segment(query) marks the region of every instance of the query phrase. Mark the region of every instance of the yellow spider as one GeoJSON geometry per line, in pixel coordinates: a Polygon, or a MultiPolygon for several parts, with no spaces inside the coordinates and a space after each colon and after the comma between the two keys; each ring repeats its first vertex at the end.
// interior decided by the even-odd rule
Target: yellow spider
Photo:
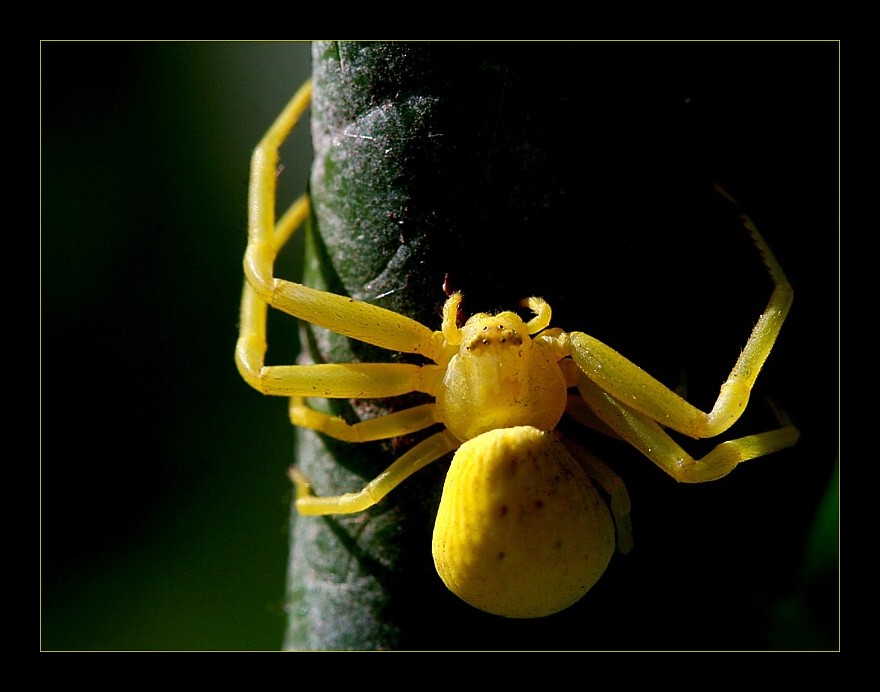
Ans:
{"type": "Polygon", "coordinates": [[[310,102],[311,84],[306,82],[282,112],[253,153],[249,199],[249,238],[244,261],[245,276],[236,360],[241,376],[260,393],[290,397],[291,422],[344,441],[359,442],[392,438],[441,424],[444,428],[415,445],[359,492],[327,497],[314,496],[305,478],[296,469],[290,473],[297,487],[296,507],[302,515],[350,514],[368,509],[422,467],[454,451],[434,528],[433,553],[437,572],[452,592],[479,609],[507,617],[540,617],[562,610],[580,599],[602,575],[615,549],[630,550],[629,498],[621,480],[591,453],[554,431],[563,414],[626,441],[679,482],[713,481],[729,473],[738,463],[794,445],[799,433],[779,411],[779,429],[722,442],[700,459],[694,459],[665,432],[667,428],[694,438],[718,437],[739,418],[791,305],[792,290],[778,262],[748,216],[740,215],[776,287],[711,410],[705,414],[608,346],[586,334],[551,328],[551,306],[535,296],[522,303],[533,315],[525,321],[516,312],[472,315],[460,328],[457,318],[462,295],[453,293],[445,303],[439,332],[402,315],[379,307],[273,277],[275,256],[309,214],[309,200],[304,194],[277,223],[275,213],[276,174],[279,147],[310,102]],[[391,350],[425,356],[430,364],[366,363],[265,366],[267,309],[271,307],[354,339],[391,350]],[[354,424],[308,407],[303,397],[354,398],[392,397],[416,391],[432,395],[436,401],[354,424]],[[592,483],[596,482],[610,499],[610,506],[592,483]]]}

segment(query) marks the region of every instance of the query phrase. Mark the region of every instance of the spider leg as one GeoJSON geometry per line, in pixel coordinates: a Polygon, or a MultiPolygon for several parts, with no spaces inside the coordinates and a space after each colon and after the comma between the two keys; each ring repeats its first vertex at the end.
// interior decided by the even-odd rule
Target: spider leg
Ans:
{"type": "Polygon", "coordinates": [[[619,436],[597,416],[595,412],[587,405],[582,396],[570,394],[567,399],[566,412],[570,417],[582,425],[590,428],[610,437],[619,439],[619,436]]]}
{"type": "Polygon", "coordinates": [[[633,546],[630,496],[622,479],[603,462],[583,446],[564,436],[558,438],[572,455],[584,468],[589,476],[599,483],[611,499],[610,505],[617,532],[617,550],[624,554],[630,552],[633,546]]]}
{"type": "Polygon", "coordinates": [[[318,411],[308,406],[302,397],[296,396],[291,398],[289,408],[290,420],[294,425],[316,431],[337,439],[350,442],[364,442],[392,438],[422,430],[438,423],[436,416],[436,405],[432,403],[420,405],[388,414],[350,424],[340,417],[318,411]]]}
{"type": "Polygon", "coordinates": [[[386,495],[414,473],[459,447],[461,442],[446,430],[435,434],[419,443],[395,461],[383,472],[359,491],[335,496],[318,497],[311,494],[311,486],[300,471],[294,468],[290,472],[290,476],[296,487],[296,506],[299,514],[306,515],[350,514],[360,512],[376,504],[386,495]]]}
{"type": "Polygon", "coordinates": [[[309,104],[311,97],[311,83],[307,81],[294,96],[255,148],[251,161],[248,209],[248,243],[244,260],[246,284],[242,305],[242,337],[240,361],[249,365],[244,369],[252,373],[260,360],[260,337],[265,334],[265,320],[256,315],[249,323],[246,319],[258,311],[257,297],[267,304],[291,315],[349,337],[392,350],[425,355],[433,360],[439,355],[443,337],[416,321],[383,308],[274,277],[274,265],[277,254],[295,231],[309,217],[310,205],[306,194],[299,198],[276,224],[275,209],[279,148],[309,104]]]}
{"type": "Polygon", "coordinates": [[[671,436],[654,420],[617,400],[586,377],[582,377],[579,389],[586,402],[600,418],[624,440],[632,445],[678,482],[696,483],[714,480],[726,475],[741,462],[763,456],[793,446],[799,437],[799,432],[790,422],[783,412],[773,407],[781,426],[776,429],[720,443],[700,459],[695,459],[673,440],[671,436]]]}
{"type": "MultiPolygon", "coordinates": [[[[752,238],[775,285],[767,306],[755,325],[747,342],[726,381],[722,384],[719,395],[712,409],[707,413],[698,409],[607,345],[582,332],[571,332],[569,344],[571,356],[582,371],[602,389],[629,407],[670,428],[694,438],[713,437],[725,431],[739,418],[746,406],[754,383],[771,351],[792,303],[793,291],[784,273],[769,247],[749,217],[741,212],[740,219],[752,238]]],[[[732,198],[719,188],[719,192],[732,202],[732,198]]]]}
{"type": "Polygon", "coordinates": [[[364,363],[289,365],[265,366],[268,305],[250,283],[246,282],[243,289],[239,326],[240,332],[236,347],[235,359],[240,374],[247,383],[264,394],[287,396],[320,396],[332,398],[370,398],[395,396],[413,391],[420,391],[433,394],[440,376],[440,367],[430,364],[421,366],[401,363],[364,363]]]}

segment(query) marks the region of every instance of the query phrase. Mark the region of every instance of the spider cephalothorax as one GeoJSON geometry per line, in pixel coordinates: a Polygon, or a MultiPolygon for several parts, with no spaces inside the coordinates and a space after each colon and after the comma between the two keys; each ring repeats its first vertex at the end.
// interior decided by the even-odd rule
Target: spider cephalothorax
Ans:
{"type": "MultiPolygon", "coordinates": [[[[445,364],[445,372],[436,392],[437,416],[458,439],[467,440],[491,429],[527,425],[546,430],[553,429],[563,414],[566,403],[566,382],[558,365],[558,354],[549,341],[531,338],[546,326],[550,316],[549,306],[543,301],[534,298],[529,303],[538,310],[534,319],[527,324],[515,312],[504,312],[494,315],[479,313],[470,317],[461,329],[445,323],[442,331],[451,346],[458,346],[458,350],[445,364]]],[[[455,294],[448,299],[444,312],[444,321],[456,314],[461,297],[455,294]]]]}

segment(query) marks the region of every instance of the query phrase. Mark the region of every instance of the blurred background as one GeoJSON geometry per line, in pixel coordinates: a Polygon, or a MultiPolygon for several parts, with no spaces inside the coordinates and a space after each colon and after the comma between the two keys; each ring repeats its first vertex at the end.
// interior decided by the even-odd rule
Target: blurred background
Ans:
{"type": "MultiPolygon", "coordinates": [[[[282,638],[289,485],[285,475],[293,444],[283,399],[263,399],[241,381],[233,362],[246,232],[246,200],[249,157],[255,144],[311,68],[308,43],[47,43],[41,45],[42,104],[42,425],[41,444],[42,648],[53,649],[278,649],[282,638]]],[[[294,185],[307,179],[308,155],[287,154],[284,175],[294,185]]],[[[307,152],[307,126],[296,137],[301,152],[307,152]]]]}
{"type": "MultiPolygon", "coordinates": [[[[245,232],[248,162],[253,146],[310,70],[307,43],[115,43],[47,42],[41,44],[41,648],[45,650],[278,650],[285,627],[283,608],[290,487],[285,473],[294,445],[283,400],[260,397],[242,382],[233,365],[245,232]]],[[[636,565],[664,566],[652,592],[634,593],[633,607],[659,598],[686,573],[686,559],[707,565],[729,548],[743,557],[736,579],[757,587],[749,602],[766,616],[762,638],[770,646],[836,646],[837,275],[836,174],[836,104],[823,89],[835,77],[825,56],[789,54],[765,67],[765,56],[742,69],[762,84],[722,80],[740,75],[737,57],[716,85],[729,122],[764,127],[768,137],[743,155],[754,175],[748,209],[763,228],[789,228],[788,236],[770,243],[787,263],[801,311],[783,333],[789,358],[783,380],[804,394],[789,412],[808,424],[798,457],[766,466],[758,482],[744,472],[703,491],[697,504],[687,504],[685,489],[664,482],[668,494],[641,502],[647,517],[666,502],[683,502],[669,517],[709,516],[734,495],[755,505],[747,526],[720,526],[718,545],[704,547],[662,526],[642,523],[642,531],[674,538],[615,564],[602,583],[638,586],[636,565]],[[786,506],[783,524],[763,527],[761,510],[786,506]],[[774,553],[778,563],[748,565],[749,556],[774,553]],[[749,101],[755,88],[765,101],[749,101]]],[[[285,152],[280,206],[308,176],[308,132],[301,127],[285,152]]],[[[640,477],[660,475],[647,464],[633,471],[636,498],[640,477]]],[[[662,630],[663,622],[639,622],[639,627],[662,630]]]]}

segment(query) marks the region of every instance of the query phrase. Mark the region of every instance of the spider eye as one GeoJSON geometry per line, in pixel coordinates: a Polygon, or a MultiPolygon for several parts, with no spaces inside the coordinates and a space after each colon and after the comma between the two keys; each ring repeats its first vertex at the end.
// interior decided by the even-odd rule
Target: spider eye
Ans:
{"type": "Polygon", "coordinates": [[[504,312],[497,315],[478,314],[471,317],[463,329],[463,337],[462,344],[467,351],[476,353],[488,347],[499,346],[509,346],[518,347],[523,345],[527,339],[528,331],[526,325],[519,316],[511,312],[504,312]]]}
{"type": "Polygon", "coordinates": [[[523,335],[513,327],[507,324],[500,322],[493,324],[491,322],[484,325],[474,334],[464,342],[465,348],[469,351],[477,351],[481,348],[495,346],[521,346],[523,343],[523,335]]]}

